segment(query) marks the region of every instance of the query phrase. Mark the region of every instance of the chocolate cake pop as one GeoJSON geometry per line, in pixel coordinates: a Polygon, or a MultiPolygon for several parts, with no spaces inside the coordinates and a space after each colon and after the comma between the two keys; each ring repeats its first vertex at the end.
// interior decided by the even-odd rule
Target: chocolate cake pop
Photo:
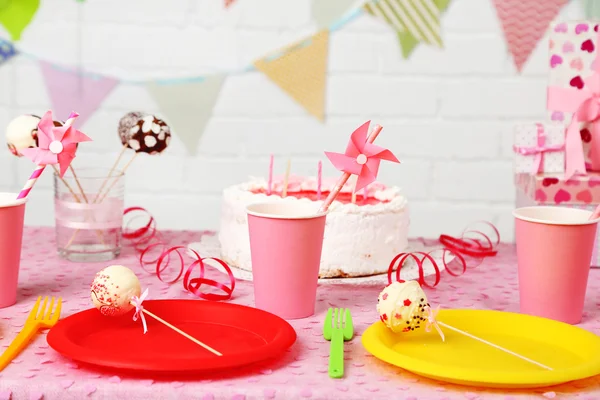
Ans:
{"type": "Polygon", "coordinates": [[[125,266],[118,265],[114,265],[105,268],[97,273],[91,286],[91,298],[94,305],[104,316],[119,316],[125,314],[134,308],[134,305],[130,302],[134,296],[140,297],[141,293],[141,287],[138,279],[134,272],[125,266]]]}
{"type": "Polygon", "coordinates": [[[118,131],[122,144],[126,145],[138,153],[154,154],[161,153],[168,147],[171,136],[170,128],[163,120],[159,119],[153,115],[136,112],[130,112],[123,117],[120,121],[118,131]]]}

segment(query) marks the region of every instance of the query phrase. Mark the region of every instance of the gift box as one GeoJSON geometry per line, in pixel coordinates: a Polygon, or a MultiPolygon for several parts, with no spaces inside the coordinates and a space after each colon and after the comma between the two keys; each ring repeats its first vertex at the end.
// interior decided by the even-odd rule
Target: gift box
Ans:
{"type": "MultiPolygon", "coordinates": [[[[538,200],[531,196],[531,192],[527,192],[524,188],[524,184],[528,183],[531,184],[532,182],[536,184],[541,183],[543,188],[543,183],[544,179],[550,179],[554,182],[553,178],[548,177],[537,179],[531,179],[536,177],[529,176],[529,178],[525,176],[527,174],[521,174],[520,178],[523,185],[519,186],[517,183],[516,202],[516,208],[539,205],[555,205],[560,204],[560,206],[565,207],[577,208],[592,211],[596,208],[597,204],[588,204],[584,202],[582,203],[575,198],[575,202],[570,203],[561,201],[559,203],[548,201],[548,198],[544,197],[544,201],[538,200]]],[[[597,229],[595,244],[590,265],[593,268],[600,268],[600,229],[597,229]]],[[[555,186],[560,186],[560,184],[556,184],[546,181],[547,186],[544,186],[547,188],[555,186]]],[[[598,185],[593,192],[600,192],[600,177],[598,177],[598,185]]],[[[563,187],[573,188],[578,185],[569,185],[563,187]]],[[[596,198],[600,198],[600,193],[594,193],[596,198]]],[[[582,184],[580,187],[581,190],[586,185],[582,184]]],[[[553,190],[554,193],[564,189],[553,190]]],[[[559,196],[558,200],[562,200],[559,196]]]]}
{"type": "Polygon", "coordinates": [[[589,21],[576,21],[572,22],[559,22],[552,25],[550,30],[549,53],[548,110],[552,123],[560,124],[567,128],[565,145],[566,157],[566,175],[570,177],[577,173],[583,174],[587,171],[600,171],[600,123],[595,122],[600,115],[600,109],[593,97],[600,92],[600,61],[595,61],[600,52],[597,48],[600,44],[597,24],[589,21]]]}
{"type": "Polygon", "coordinates": [[[591,205],[600,204],[600,173],[596,172],[591,172],[584,176],[578,176],[568,179],[562,174],[515,174],[515,184],[520,189],[530,198],[538,204],[547,205],[559,205],[568,204],[591,205]]]}
{"type": "Polygon", "coordinates": [[[564,150],[565,130],[562,125],[534,123],[536,124],[522,124],[515,127],[513,148],[515,152],[514,165],[515,173],[529,173],[533,174],[544,173],[564,173],[565,169],[565,155],[564,150]]]}

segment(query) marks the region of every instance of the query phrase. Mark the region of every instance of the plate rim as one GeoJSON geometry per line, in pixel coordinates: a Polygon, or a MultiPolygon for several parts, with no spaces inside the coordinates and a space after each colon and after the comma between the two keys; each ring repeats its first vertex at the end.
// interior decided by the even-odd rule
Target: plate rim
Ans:
{"type": "MultiPolygon", "coordinates": [[[[594,361],[589,360],[582,364],[564,369],[550,371],[544,370],[527,372],[527,379],[514,380],[516,376],[524,377],[524,373],[514,372],[506,373],[486,372],[475,379],[472,375],[474,368],[469,369],[457,367],[452,368],[453,373],[447,373],[448,369],[438,370],[433,374],[429,368],[438,365],[428,361],[424,361],[395,352],[390,352],[390,348],[378,339],[378,331],[389,329],[381,321],[377,321],[367,327],[361,338],[361,342],[366,351],[378,359],[389,364],[431,379],[470,386],[480,386],[500,388],[512,387],[517,388],[530,388],[550,386],[587,378],[600,374],[600,356],[594,361]],[[407,367],[406,361],[410,361],[411,365],[407,367]]],[[[455,312],[507,314],[519,316],[519,318],[538,319],[557,324],[563,323],[545,318],[518,313],[494,310],[464,309],[446,309],[440,310],[440,314],[455,312]]],[[[585,334],[594,336],[600,345],[600,337],[591,332],[576,326],[563,324],[573,329],[581,330],[585,334]]]]}
{"type": "Polygon", "coordinates": [[[182,299],[155,299],[144,302],[147,304],[169,302],[185,302],[206,304],[212,307],[239,308],[249,309],[269,317],[278,322],[278,332],[271,341],[262,346],[237,353],[231,357],[232,360],[251,355],[255,358],[251,361],[226,363],[217,367],[208,367],[206,360],[193,362],[184,359],[177,368],[170,368],[142,365],[137,362],[108,361],[98,357],[99,353],[88,348],[77,344],[70,340],[66,341],[65,334],[70,318],[84,314],[91,314],[95,312],[96,308],[90,308],[77,312],[62,319],[52,328],[48,332],[46,339],[49,346],[59,354],[74,361],[94,366],[120,370],[161,373],[179,373],[222,370],[228,368],[245,366],[269,359],[274,356],[257,357],[267,352],[271,349],[279,349],[278,354],[283,353],[297,341],[297,334],[294,328],[287,321],[276,315],[253,307],[232,303],[214,302],[202,300],[182,299]],[[83,356],[77,351],[82,349],[89,355],[83,356]],[[56,343],[59,337],[61,342],[56,343]]]}

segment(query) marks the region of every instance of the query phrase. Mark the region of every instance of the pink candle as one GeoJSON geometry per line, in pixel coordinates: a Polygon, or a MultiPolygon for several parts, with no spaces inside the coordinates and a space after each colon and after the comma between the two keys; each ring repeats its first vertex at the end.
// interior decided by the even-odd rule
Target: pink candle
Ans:
{"type": "Polygon", "coordinates": [[[274,157],[271,153],[269,167],[268,179],[268,182],[267,195],[271,195],[272,191],[273,170],[274,158],[274,157]]]}
{"type": "Polygon", "coordinates": [[[317,186],[317,200],[321,200],[321,196],[322,176],[322,163],[320,160],[318,163],[317,186]]]}

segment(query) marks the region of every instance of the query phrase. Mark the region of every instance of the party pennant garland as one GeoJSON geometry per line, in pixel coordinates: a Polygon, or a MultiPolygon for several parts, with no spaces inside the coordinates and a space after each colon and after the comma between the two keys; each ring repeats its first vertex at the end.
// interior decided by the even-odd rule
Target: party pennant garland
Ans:
{"type": "Polygon", "coordinates": [[[326,28],[340,19],[356,2],[356,0],[312,0],[311,8],[312,18],[316,21],[318,29],[326,28]]]}
{"type": "MultiPolygon", "coordinates": [[[[435,0],[373,0],[366,3],[363,7],[366,12],[383,20],[397,32],[403,51],[404,57],[408,57],[416,45],[421,42],[439,47],[442,47],[442,42],[440,24],[439,20],[441,7],[435,0]]],[[[445,10],[449,1],[440,2],[445,10]]]]}
{"type": "Polygon", "coordinates": [[[255,68],[262,72],[310,113],[321,121],[325,120],[325,96],[329,31],[323,30],[310,38],[285,48],[273,56],[268,56],[254,63],[255,68]]]}
{"type": "Polygon", "coordinates": [[[53,108],[57,115],[67,115],[74,109],[80,110],[82,116],[76,121],[77,126],[81,126],[87,119],[91,115],[95,112],[104,100],[117,85],[119,81],[109,77],[100,77],[94,78],[84,75],[77,74],[70,71],[61,70],[51,64],[44,61],[39,62],[53,108]]]}
{"type": "Polygon", "coordinates": [[[600,19],[600,1],[596,0],[582,0],[582,2],[584,13],[586,17],[586,19],[593,19],[597,20],[600,19]]]}
{"type": "Polygon", "coordinates": [[[198,82],[188,82],[176,84],[169,84],[151,83],[147,85],[147,89],[158,105],[161,111],[167,118],[174,131],[192,155],[196,154],[199,141],[210,118],[225,78],[223,74],[209,76],[198,82]]]}
{"type": "Polygon", "coordinates": [[[20,40],[22,32],[29,24],[32,20],[39,6],[40,0],[4,0],[0,2],[0,24],[3,25],[10,35],[12,40],[15,41],[20,40]]]}
{"type": "MultiPolygon", "coordinates": [[[[416,38],[408,31],[404,31],[400,32],[397,32],[398,40],[399,40],[403,58],[408,59],[420,42],[417,38],[416,38]]],[[[440,12],[440,13],[445,12],[451,0],[433,0],[440,12]]]]}
{"type": "Polygon", "coordinates": [[[225,8],[229,8],[235,1],[236,0],[224,0],[224,4],[225,8]]]}
{"type": "Polygon", "coordinates": [[[0,39],[0,65],[6,62],[13,57],[17,55],[17,51],[13,45],[12,43],[0,39]]]}
{"type": "Polygon", "coordinates": [[[536,46],[538,42],[544,35],[550,23],[558,14],[560,10],[569,0],[546,0],[542,1],[534,0],[493,0],[500,21],[505,35],[509,50],[512,55],[518,71],[521,71],[525,63],[536,46]]]}

